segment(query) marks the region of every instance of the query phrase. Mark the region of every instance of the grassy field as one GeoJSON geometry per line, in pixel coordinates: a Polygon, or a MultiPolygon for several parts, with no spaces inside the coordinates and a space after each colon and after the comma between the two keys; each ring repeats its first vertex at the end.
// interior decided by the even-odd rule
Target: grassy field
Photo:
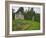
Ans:
{"type": "Polygon", "coordinates": [[[27,30],[39,30],[40,28],[40,23],[36,21],[28,20],[16,19],[12,21],[12,29],[13,31],[17,31],[22,30],[20,31],[27,30]]]}

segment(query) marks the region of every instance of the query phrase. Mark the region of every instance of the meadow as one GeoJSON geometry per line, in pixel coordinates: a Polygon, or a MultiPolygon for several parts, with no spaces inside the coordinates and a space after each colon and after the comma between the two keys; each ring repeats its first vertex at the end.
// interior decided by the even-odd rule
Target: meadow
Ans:
{"type": "Polygon", "coordinates": [[[14,31],[18,31],[21,30],[19,31],[28,30],[40,30],[40,23],[36,21],[28,20],[19,19],[15,19],[14,21],[13,19],[12,26],[12,30],[14,31]]]}

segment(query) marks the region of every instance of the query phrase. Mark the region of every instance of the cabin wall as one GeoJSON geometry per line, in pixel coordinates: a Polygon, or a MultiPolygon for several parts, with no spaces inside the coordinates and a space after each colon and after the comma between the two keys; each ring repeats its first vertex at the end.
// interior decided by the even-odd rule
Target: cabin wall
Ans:
{"type": "Polygon", "coordinates": [[[24,19],[24,15],[20,12],[16,14],[15,15],[15,19],[24,19]]]}

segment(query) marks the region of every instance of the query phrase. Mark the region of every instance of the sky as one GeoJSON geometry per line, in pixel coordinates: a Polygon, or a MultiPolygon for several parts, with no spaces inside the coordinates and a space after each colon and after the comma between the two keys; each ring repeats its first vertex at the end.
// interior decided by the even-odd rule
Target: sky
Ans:
{"type": "Polygon", "coordinates": [[[23,7],[25,12],[27,10],[32,8],[33,8],[33,9],[36,13],[40,13],[41,12],[40,9],[41,11],[40,7],[36,6],[32,6],[34,7],[27,5],[13,5],[12,8],[16,10],[13,12],[15,12],[21,7],[23,7]]]}

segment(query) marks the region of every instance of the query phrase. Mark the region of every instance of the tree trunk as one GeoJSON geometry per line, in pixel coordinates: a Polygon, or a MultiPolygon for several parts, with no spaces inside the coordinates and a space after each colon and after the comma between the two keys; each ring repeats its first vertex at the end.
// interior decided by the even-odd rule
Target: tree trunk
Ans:
{"type": "Polygon", "coordinates": [[[34,15],[32,18],[32,21],[34,21],[34,15]]]}

